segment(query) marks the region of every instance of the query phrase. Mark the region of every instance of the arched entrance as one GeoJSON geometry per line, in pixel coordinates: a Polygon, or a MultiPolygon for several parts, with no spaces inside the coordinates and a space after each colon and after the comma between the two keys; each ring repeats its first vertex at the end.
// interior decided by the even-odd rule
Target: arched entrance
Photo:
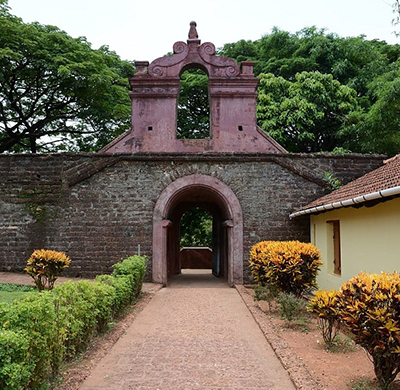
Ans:
{"type": "Polygon", "coordinates": [[[225,277],[229,285],[243,284],[243,217],[240,204],[236,196],[230,188],[219,180],[213,177],[204,175],[191,175],[177,179],[164,189],[156,203],[153,218],[153,281],[167,285],[168,277],[180,272],[179,255],[179,221],[183,214],[192,207],[202,207],[209,211],[213,216],[215,226],[214,230],[215,242],[213,250],[213,272],[225,277]]]}

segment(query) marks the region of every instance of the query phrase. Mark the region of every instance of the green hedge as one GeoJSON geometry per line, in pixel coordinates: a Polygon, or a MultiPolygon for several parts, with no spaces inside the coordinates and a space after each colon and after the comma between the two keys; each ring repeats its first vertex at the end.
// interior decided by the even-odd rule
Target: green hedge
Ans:
{"type": "Polygon", "coordinates": [[[52,291],[32,292],[10,304],[0,304],[0,389],[15,390],[28,388],[37,390],[50,388],[50,382],[56,378],[59,372],[62,362],[72,358],[75,354],[84,350],[95,335],[105,331],[110,320],[123,312],[126,306],[134,302],[141,292],[146,264],[145,257],[133,256],[115,265],[113,275],[99,275],[95,281],[87,281],[69,282],[56,286],[52,291]]]}
{"type": "Polygon", "coordinates": [[[136,255],[127,258],[121,262],[114,265],[113,276],[117,277],[120,276],[131,276],[134,278],[131,282],[134,295],[134,299],[138,297],[141,291],[142,286],[145,274],[145,263],[142,257],[136,255]]]}
{"type": "Polygon", "coordinates": [[[0,365],[1,369],[0,374],[0,383],[2,389],[24,389],[29,380],[32,375],[34,367],[29,360],[29,341],[26,333],[20,331],[0,330],[0,365]]]}

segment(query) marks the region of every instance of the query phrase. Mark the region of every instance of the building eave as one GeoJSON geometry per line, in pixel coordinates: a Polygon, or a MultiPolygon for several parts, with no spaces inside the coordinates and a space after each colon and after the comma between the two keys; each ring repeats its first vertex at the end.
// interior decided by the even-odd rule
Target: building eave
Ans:
{"type": "Polygon", "coordinates": [[[290,218],[295,218],[300,216],[322,212],[345,207],[357,205],[368,202],[373,200],[395,196],[400,195],[400,185],[395,187],[389,188],[384,190],[372,193],[351,198],[340,201],[325,204],[298,211],[289,215],[290,218]]]}

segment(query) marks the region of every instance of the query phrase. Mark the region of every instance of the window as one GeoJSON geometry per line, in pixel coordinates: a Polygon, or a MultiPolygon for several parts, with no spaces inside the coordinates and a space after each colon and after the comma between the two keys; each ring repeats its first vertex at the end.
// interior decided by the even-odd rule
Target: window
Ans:
{"type": "Polygon", "coordinates": [[[340,220],[333,220],[331,221],[327,221],[330,227],[328,230],[328,257],[330,265],[331,266],[327,268],[336,275],[341,275],[341,256],[340,233],[340,220]],[[329,240],[329,236],[331,237],[329,240]]]}

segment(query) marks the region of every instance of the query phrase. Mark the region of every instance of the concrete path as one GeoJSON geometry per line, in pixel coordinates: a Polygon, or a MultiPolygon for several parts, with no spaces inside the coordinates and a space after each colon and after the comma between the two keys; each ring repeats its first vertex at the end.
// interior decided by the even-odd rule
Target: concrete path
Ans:
{"type": "Polygon", "coordinates": [[[268,389],[290,390],[295,388],[286,372],[270,347],[235,288],[229,288],[226,283],[202,271],[191,271],[173,279],[169,286],[159,291],[156,295],[134,321],[127,331],[92,372],[80,388],[82,390],[129,390],[160,389],[164,390],[195,389],[268,389]]]}

